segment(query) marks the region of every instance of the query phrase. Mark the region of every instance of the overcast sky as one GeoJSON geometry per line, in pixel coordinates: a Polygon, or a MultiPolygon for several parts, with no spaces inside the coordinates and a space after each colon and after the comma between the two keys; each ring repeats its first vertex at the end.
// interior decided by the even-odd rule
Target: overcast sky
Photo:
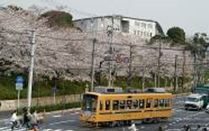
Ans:
{"type": "Polygon", "coordinates": [[[69,0],[70,6],[73,8],[75,8],[83,11],[100,15],[115,14],[119,14],[138,18],[149,19],[155,20],[159,22],[163,28],[166,33],[167,29],[173,26],[177,26],[181,27],[185,30],[188,35],[192,35],[196,32],[205,32],[209,35],[209,0],[69,0]]]}
{"type": "Polygon", "coordinates": [[[6,2],[8,1],[12,1],[17,3],[21,3],[18,1],[23,1],[25,5],[27,2],[31,4],[37,3],[37,1],[42,1],[46,3],[63,3],[71,8],[74,18],[89,17],[94,14],[98,16],[103,15],[110,15],[115,14],[133,17],[145,19],[149,19],[158,21],[161,25],[166,34],[167,29],[174,26],[178,26],[183,28],[188,35],[192,35],[196,32],[205,32],[209,35],[209,0],[0,0],[0,5],[2,1],[6,2]]]}

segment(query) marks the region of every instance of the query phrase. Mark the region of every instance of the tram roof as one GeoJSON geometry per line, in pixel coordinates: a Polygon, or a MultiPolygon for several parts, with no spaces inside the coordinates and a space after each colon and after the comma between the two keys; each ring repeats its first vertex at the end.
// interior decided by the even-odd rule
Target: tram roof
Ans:
{"type": "Polygon", "coordinates": [[[85,94],[89,94],[97,96],[136,96],[140,95],[145,96],[153,96],[154,95],[160,96],[164,95],[162,96],[169,95],[173,95],[170,93],[104,93],[92,92],[88,92],[85,94]]]}

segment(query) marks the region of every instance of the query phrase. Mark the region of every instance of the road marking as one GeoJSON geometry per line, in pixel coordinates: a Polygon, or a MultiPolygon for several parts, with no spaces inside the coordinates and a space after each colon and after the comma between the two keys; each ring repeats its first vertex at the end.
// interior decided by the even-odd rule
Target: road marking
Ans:
{"type": "Polygon", "coordinates": [[[1,127],[0,130],[7,129],[9,127],[1,127]]]}
{"type": "Polygon", "coordinates": [[[168,129],[165,131],[181,131],[181,129],[168,129]]]}
{"type": "Polygon", "coordinates": [[[7,123],[11,120],[9,119],[2,119],[1,118],[0,123],[4,123],[2,122],[7,123]]]}
{"type": "MultiPolygon", "coordinates": [[[[1,126],[0,131],[11,131],[11,126],[4,126],[6,127],[2,127],[1,126]]],[[[27,129],[25,128],[15,128],[14,131],[25,131],[27,129]]]]}
{"type": "Polygon", "coordinates": [[[62,121],[50,123],[49,125],[57,125],[70,122],[75,122],[75,120],[65,120],[67,121],[62,121]]]}
{"type": "Polygon", "coordinates": [[[62,115],[53,115],[54,118],[58,118],[63,116],[62,115]]]}

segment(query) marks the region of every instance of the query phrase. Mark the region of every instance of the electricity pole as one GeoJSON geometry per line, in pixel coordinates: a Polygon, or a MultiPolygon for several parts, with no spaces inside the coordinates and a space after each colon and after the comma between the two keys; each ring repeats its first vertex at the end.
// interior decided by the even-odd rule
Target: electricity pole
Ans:
{"type": "Polygon", "coordinates": [[[194,92],[196,85],[196,52],[194,50],[193,55],[194,59],[193,60],[193,83],[192,92],[194,92]]]}
{"type": "Polygon", "coordinates": [[[175,81],[174,86],[174,90],[175,92],[178,86],[178,82],[177,71],[177,61],[178,55],[175,55],[175,67],[174,78],[175,80],[173,81],[175,81]]]}
{"type": "Polygon", "coordinates": [[[161,54],[162,56],[161,51],[161,42],[159,42],[159,49],[157,50],[159,50],[158,63],[158,78],[157,76],[158,89],[160,86],[160,66],[161,62],[160,64],[161,54]]]}
{"type": "Polygon", "coordinates": [[[112,16],[112,26],[109,25],[107,28],[107,33],[109,40],[108,38],[109,48],[109,52],[108,50],[109,54],[109,61],[108,59],[109,63],[108,61],[109,68],[109,72],[108,83],[108,87],[111,87],[112,79],[112,62],[111,64],[112,60],[112,53],[113,55],[112,42],[113,32],[114,28],[113,27],[113,23],[114,21],[112,16]]]}
{"type": "Polygon", "coordinates": [[[129,63],[129,73],[128,82],[128,86],[132,86],[132,60],[133,50],[132,52],[133,47],[131,44],[130,49],[130,53],[129,60],[130,58],[129,63]]]}
{"type": "Polygon", "coordinates": [[[28,93],[27,95],[28,101],[27,100],[28,103],[29,110],[31,106],[32,92],[33,77],[34,65],[34,61],[35,47],[35,30],[31,30],[30,33],[31,31],[30,44],[31,42],[31,47],[30,62],[29,74],[28,87],[28,93]]]}
{"type": "Polygon", "coordinates": [[[95,50],[95,47],[96,39],[93,39],[92,41],[93,45],[92,50],[92,58],[91,71],[91,91],[95,90],[94,89],[94,56],[95,52],[94,54],[95,50]]]}

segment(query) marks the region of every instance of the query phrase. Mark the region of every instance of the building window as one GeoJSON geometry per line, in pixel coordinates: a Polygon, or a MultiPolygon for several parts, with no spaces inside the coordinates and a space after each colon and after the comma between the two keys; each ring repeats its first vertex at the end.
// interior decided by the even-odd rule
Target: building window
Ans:
{"type": "Polygon", "coordinates": [[[122,32],[127,33],[129,33],[129,21],[122,20],[121,23],[122,28],[122,32]]]}
{"type": "Polygon", "coordinates": [[[152,37],[152,33],[150,33],[150,37],[152,37]]]}
{"type": "Polygon", "coordinates": [[[144,28],[146,28],[146,24],[145,23],[141,23],[141,27],[144,28]]]}
{"type": "Polygon", "coordinates": [[[148,24],[148,28],[151,29],[153,28],[153,25],[152,24],[148,24]]]}
{"type": "Polygon", "coordinates": [[[138,31],[138,36],[140,33],[140,31],[138,31]]]}
{"type": "Polygon", "coordinates": [[[145,31],[143,35],[146,36],[146,32],[145,31]]]}
{"type": "Polygon", "coordinates": [[[143,32],[141,30],[141,36],[143,36],[143,32]]]}
{"type": "Polygon", "coordinates": [[[150,36],[148,31],[147,33],[147,37],[149,37],[150,36]]]}
{"type": "Polygon", "coordinates": [[[140,23],[136,21],[135,22],[135,26],[140,26],[140,23]]]}
{"type": "Polygon", "coordinates": [[[135,29],[134,31],[134,35],[137,35],[137,31],[135,29]]]}

